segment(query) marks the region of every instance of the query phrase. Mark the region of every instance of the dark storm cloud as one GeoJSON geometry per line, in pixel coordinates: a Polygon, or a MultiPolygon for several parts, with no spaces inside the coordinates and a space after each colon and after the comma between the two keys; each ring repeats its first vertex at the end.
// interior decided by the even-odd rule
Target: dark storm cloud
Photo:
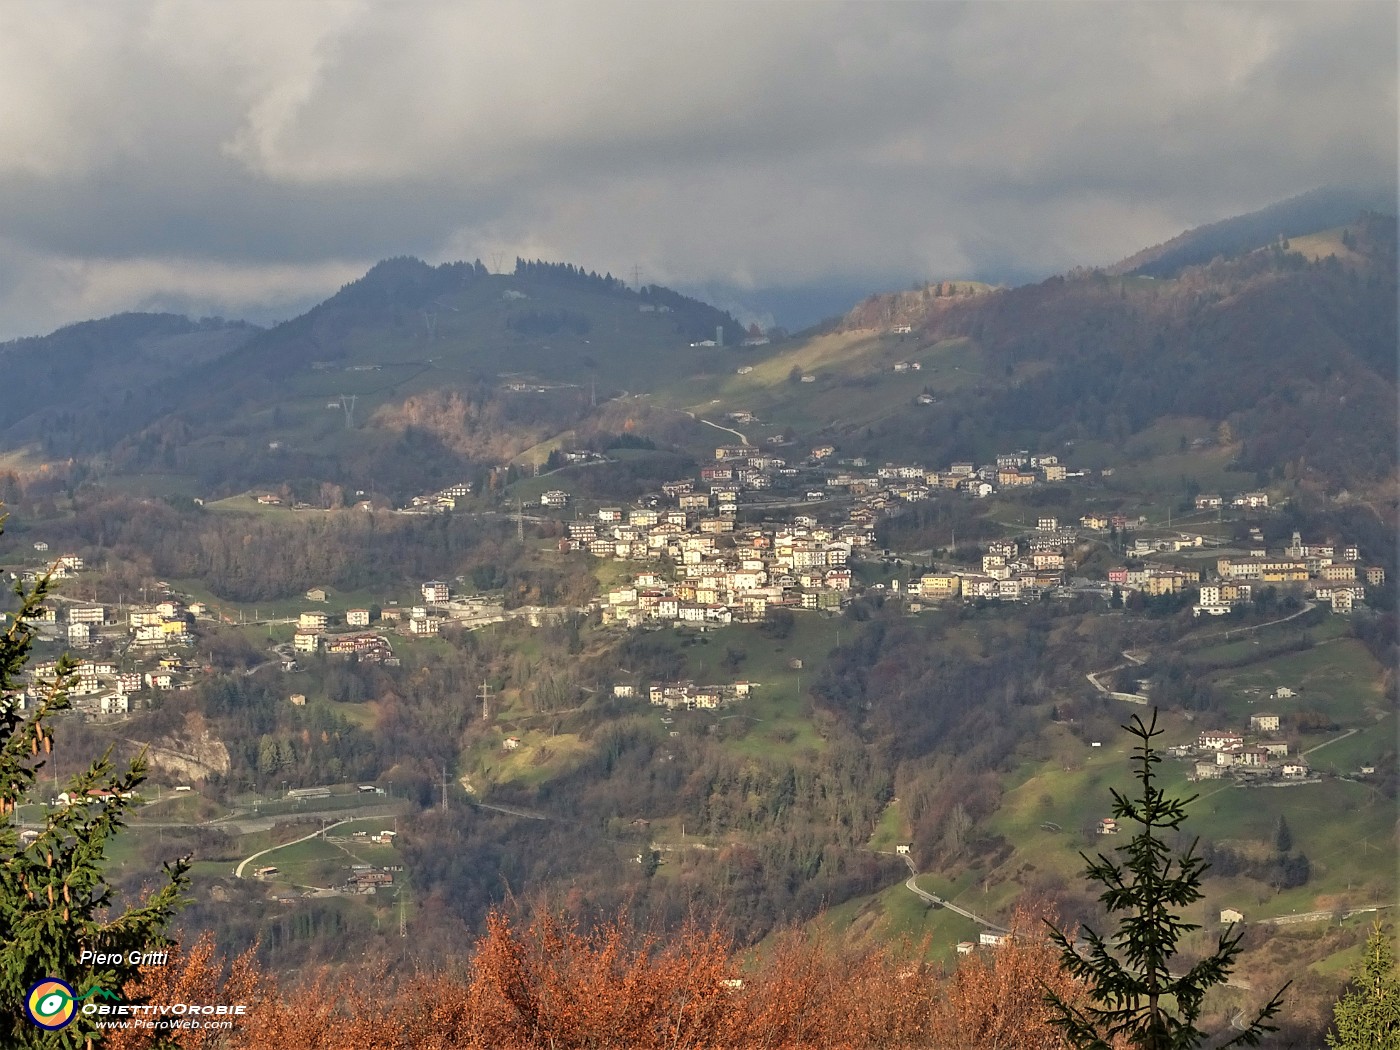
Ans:
{"type": "Polygon", "coordinates": [[[327,293],[381,256],[411,252],[433,259],[548,255],[657,280],[738,288],[992,273],[1028,274],[1109,261],[1193,226],[1328,183],[1393,183],[1396,149],[1396,10],[1392,4],[731,4],[244,2],[230,4],[148,3],[0,6],[0,332],[12,335],[139,304],[168,302],[228,313],[289,309],[327,293]]]}

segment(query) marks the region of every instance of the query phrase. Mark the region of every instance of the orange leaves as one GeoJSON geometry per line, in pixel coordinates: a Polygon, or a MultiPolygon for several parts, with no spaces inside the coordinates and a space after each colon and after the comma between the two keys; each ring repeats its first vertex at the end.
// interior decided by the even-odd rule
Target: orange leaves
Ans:
{"type": "Polygon", "coordinates": [[[704,1030],[713,1026],[728,1003],[724,980],[730,976],[730,942],[716,932],[687,928],[665,944],[634,929],[625,918],[585,933],[575,924],[547,914],[536,918],[519,934],[504,916],[492,914],[473,961],[469,991],[475,1034],[468,1046],[569,1047],[612,1045],[645,1048],[705,1046],[704,1030]]]}
{"type": "Polygon", "coordinates": [[[946,984],[938,1008],[936,1026],[942,1037],[938,1044],[951,1050],[1056,1050],[1064,1045],[1059,1031],[1049,1024],[1050,1011],[1044,1001],[1047,986],[1069,1003],[1087,1003],[1087,987],[1060,970],[1058,949],[1047,939],[1045,922],[1055,922],[1054,910],[1037,911],[1021,906],[1012,917],[1010,939],[1003,946],[964,957],[946,984]]]}
{"type": "MultiPolygon", "coordinates": [[[[741,965],[728,936],[692,925],[665,937],[634,928],[625,916],[591,929],[546,912],[518,923],[494,911],[466,969],[392,980],[382,973],[322,973],[295,989],[279,989],[259,974],[245,955],[221,991],[238,982],[255,1005],[250,1017],[218,1045],[225,1050],[542,1050],[626,1047],[630,1050],[755,1050],[929,1048],[943,1050],[1057,1050],[1062,1044],[1047,1020],[1042,981],[1066,997],[1081,998],[1085,990],[1062,975],[1038,914],[1022,910],[1013,921],[1013,937],[1006,946],[967,957],[954,972],[942,978],[924,965],[922,945],[857,950],[797,932],[779,937],[771,949],[741,965]]],[[[186,968],[195,974],[211,972],[206,940],[193,948],[186,968]]],[[[120,1050],[140,1050],[139,1044],[113,1044],[120,1050]]]]}
{"type": "MultiPolygon", "coordinates": [[[[271,984],[258,967],[251,948],[226,966],[223,958],[216,954],[212,935],[206,932],[187,950],[171,949],[166,965],[142,967],[138,981],[122,989],[126,998],[156,1004],[195,1003],[253,1003],[262,992],[271,992],[271,984]]],[[[104,1035],[103,1050],[143,1050],[156,1044],[154,1035],[149,1029],[129,1028],[104,1035]]],[[[181,1031],[175,1036],[176,1044],[184,1050],[212,1050],[223,1047],[226,1033],[209,1030],[190,1029],[181,1031]]]]}

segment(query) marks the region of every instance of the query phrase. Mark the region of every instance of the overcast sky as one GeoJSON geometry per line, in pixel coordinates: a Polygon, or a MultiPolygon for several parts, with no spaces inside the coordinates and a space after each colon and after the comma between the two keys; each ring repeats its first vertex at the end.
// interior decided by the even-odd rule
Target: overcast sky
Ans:
{"type": "Polygon", "coordinates": [[[391,254],[432,260],[546,257],[676,286],[749,289],[838,283],[877,291],[918,278],[1046,274],[1077,265],[1105,264],[1190,228],[1326,184],[1393,183],[1397,149],[1397,6],[1393,3],[998,3],[484,2],[225,0],[220,3],[0,1],[0,338],[44,332],[64,323],[142,307],[265,318],[293,313],[391,254]]]}

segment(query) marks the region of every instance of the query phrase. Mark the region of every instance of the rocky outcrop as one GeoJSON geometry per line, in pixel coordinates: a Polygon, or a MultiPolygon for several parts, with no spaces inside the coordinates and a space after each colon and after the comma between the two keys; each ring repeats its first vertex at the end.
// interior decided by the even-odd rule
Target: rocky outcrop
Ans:
{"type": "Polygon", "coordinates": [[[151,771],[165,774],[179,781],[203,781],[214,775],[226,775],[230,768],[230,758],[227,746],[215,737],[198,716],[192,716],[181,730],[148,742],[130,741],[136,748],[145,747],[151,771]]]}

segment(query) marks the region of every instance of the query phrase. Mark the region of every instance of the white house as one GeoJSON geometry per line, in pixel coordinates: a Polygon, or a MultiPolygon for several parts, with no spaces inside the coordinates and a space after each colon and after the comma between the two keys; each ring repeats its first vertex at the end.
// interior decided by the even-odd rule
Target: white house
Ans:
{"type": "Polygon", "coordinates": [[[116,714],[123,715],[127,714],[129,710],[129,700],[126,694],[119,692],[101,697],[99,701],[99,711],[105,715],[112,715],[116,714]]]}

